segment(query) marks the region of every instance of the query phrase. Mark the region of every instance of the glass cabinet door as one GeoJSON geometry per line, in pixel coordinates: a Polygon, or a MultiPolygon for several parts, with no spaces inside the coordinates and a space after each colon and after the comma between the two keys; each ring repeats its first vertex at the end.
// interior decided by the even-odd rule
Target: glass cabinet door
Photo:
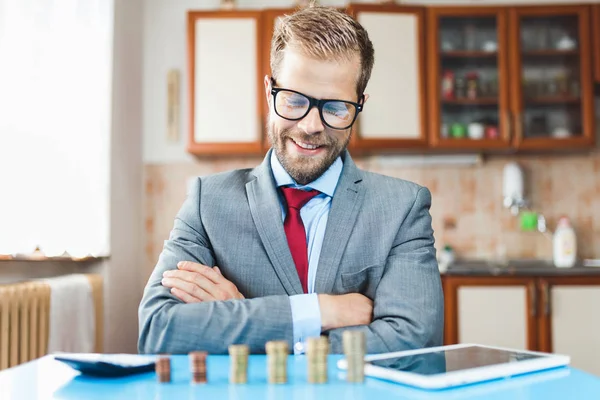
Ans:
{"type": "Polygon", "coordinates": [[[586,146],[593,142],[593,124],[590,39],[588,21],[589,15],[587,6],[549,7],[514,8],[511,20],[512,47],[515,51],[513,59],[513,86],[516,145],[521,148],[535,149],[586,146]]]}
{"type": "Polygon", "coordinates": [[[429,38],[430,82],[430,138],[433,146],[445,148],[487,148],[506,147],[510,145],[510,119],[507,90],[507,82],[506,15],[504,10],[492,7],[480,8],[434,8],[430,9],[430,22],[435,26],[429,31],[437,34],[429,38]]]}

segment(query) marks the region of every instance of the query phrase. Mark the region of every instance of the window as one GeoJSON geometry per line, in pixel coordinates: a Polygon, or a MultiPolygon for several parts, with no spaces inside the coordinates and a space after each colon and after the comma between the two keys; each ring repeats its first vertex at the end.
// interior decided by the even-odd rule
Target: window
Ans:
{"type": "Polygon", "coordinates": [[[56,256],[66,252],[75,257],[107,255],[109,251],[109,193],[113,4],[111,0],[0,0],[0,255],[30,254],[38,245],[47,256],[56,256]]]}

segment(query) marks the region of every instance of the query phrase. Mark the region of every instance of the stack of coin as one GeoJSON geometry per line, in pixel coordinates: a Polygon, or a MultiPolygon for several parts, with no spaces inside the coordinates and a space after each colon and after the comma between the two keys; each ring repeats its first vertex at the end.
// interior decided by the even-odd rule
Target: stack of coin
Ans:
{"type": "Polygon", "coordinates": [[[347,382],[357,382],[359,383],[364,382],[364,360],[366,349],[366,337],[364,332],[356,330],[345,330],[342,337],[344,353],[347,361],[347,382]]]}
{"type": "Polygon", "coordinates": [[[205,383],[207,382],[207,371],[206,366],[207,352],[203,351],[197,351],[189,353],[190,366],[192,377],[192,382],[196,384],[205,383]]]}
{"type": "Polygon", "coordinates": [[[171,365],[169,356],[159,356],[155,362],[155,369],[157,376],[158,382],[162,383],[166,383],[171,381],[171,365]]]}
{"type": "Polygon", "coordinates": [[[287,383],[287,369],[288,349],[288,345],[286,341],[271,341],[266,343],[268,381],[271,384],[283,384],[287,383]]]}
{"type": "Polygon", "coordinates": [[[249,346],[241,344],[239,345],[230,345],[228,349],[230,357],[230,383],[235,384],[243,384],[247,383],[248,358],[249,352],[249,346]]]}
{"type": "Polygon", "coordinates": [[[327,382],[327,359],[329,351],[329,343],[327,337],[321,336],[321,337],[308,338],[306,350],[308,369],[308,382],[318,384],[327,382]]]}

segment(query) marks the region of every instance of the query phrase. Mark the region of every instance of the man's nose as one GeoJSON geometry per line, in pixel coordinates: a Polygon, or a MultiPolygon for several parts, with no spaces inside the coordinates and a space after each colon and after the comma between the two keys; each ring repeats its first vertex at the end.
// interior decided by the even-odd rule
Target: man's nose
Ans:
{"type": "Polygon", "coordinates": [[[309,112],[303,119],[298,122],[298,128],[305,132],[307,134],[315,134],[323,131],[325,128],[321,120],[318,108],[314,106],[309,112]]]}

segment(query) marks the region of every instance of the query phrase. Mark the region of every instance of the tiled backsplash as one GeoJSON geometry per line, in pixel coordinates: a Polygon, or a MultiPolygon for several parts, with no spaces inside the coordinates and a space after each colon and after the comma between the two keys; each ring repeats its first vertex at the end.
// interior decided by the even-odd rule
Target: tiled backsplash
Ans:
{"type": "MultiPolygon", "coordinates": [[[[526,192],[535,210],[544,214],[550,229],[554,228],[558,218],[564,214],[570,217],[576,229],[580,258],[600,258],[600,151],[587,155],[494,157],[479,165],[471,166],[404,168],[384,167],[377,157],[363,160],[355,159],[360,168],[416,182],[429,188],[432,193],[432,214],[437,250],[448,244],[454,246],[460,257],[495,259],[504,247],[508,258],[535,258],[550,259],[552,254],[551,242],[548,237],[536,232],[520,232],[518,221],[502,204],[503,166],[510,161],[517,161],[524,168],[526,175],[526,192]]],[[[235,159],[145,166],[145,253],[148,272],[152,269],[173,224],[173,220],[185,198],[188,178],[238,168],[254,167],[261,162],[261,158],[235,159]]]]}

